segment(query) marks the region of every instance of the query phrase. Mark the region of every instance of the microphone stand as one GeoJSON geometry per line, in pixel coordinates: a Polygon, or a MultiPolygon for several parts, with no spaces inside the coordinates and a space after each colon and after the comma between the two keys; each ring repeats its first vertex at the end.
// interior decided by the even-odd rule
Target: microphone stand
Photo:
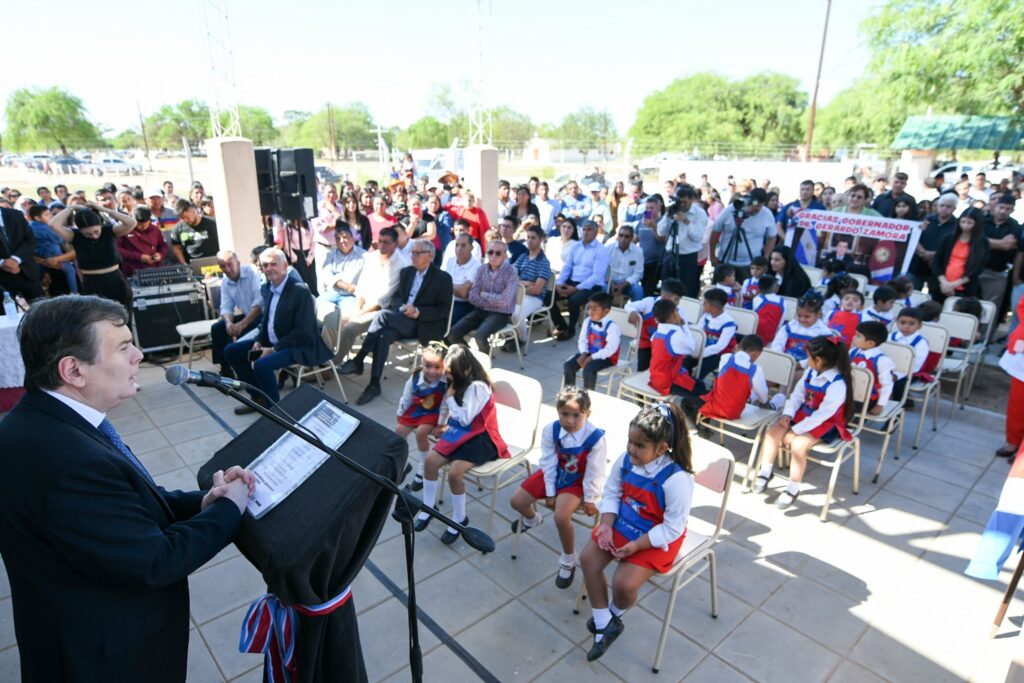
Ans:
{"type": "Polygon", "coordinates": [[[414,568],[414,540],[413,519],[420,510],[459,531],[468,545],[484,553],[492,552],[495,548],[494,541],[481,530],[461,525],[432,507],[425,506],[412,492],[398,486],[395,482],[370,470],[334,449],[330,448],[314,435],[306,432],[290,421],[252,400],[243,394],[216,381],[212,386],[220,392],[237,400],[284,429],[331,456],[336,461],[396,496],[396,504],[391,516],[401,524],[405,547],[408,590],[407,610],[410,645],[409,652],[410,669],[413,681],[420,683],[423,675],[422,652],[419,641],[414,568]]]}

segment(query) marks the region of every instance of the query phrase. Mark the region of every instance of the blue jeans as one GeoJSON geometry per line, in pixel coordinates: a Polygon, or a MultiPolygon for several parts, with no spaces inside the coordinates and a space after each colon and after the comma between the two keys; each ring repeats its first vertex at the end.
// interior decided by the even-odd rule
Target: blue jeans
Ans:
{"type": "Polygon", "coordinates": [[[224,349],[224,358],[231,366],[239,380],[252,384],[267,394],[272,403],[277,403],[280,399],[276,371],[294,364],[290,350],[276,351],[251,363],[248,359],[248,354],[257,339],[251,338],[237,341],[227,345],[224,349]]]}
{"type": "MultiPolygon", "coordinates": [[[[636,284],[628,285],[624,291],[629,297],[630,301],[638,301],[643,298],[643,287],[638,283],[636,284]]],[[[615,285],[619,285],[623,283],[623,281],[615,281],[613,280],[611,284],[615,285]]]]}

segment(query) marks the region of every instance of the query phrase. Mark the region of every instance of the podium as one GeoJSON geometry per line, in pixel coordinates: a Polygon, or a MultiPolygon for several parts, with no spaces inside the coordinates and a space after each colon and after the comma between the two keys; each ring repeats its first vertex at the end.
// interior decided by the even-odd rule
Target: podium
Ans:
{"type": "MultiPolygon", "coordinates": [[[[261,573],[270,591],[286,605],[318,605],[330,601],[351,585],[375,545],[394,501],[392,495],[331,458],[274,508],[257,520],[245,513],[235,546],[261,573]]],[[[298,681],[366,681],[353,601],[349,600],[327,616],[298,615],[295,646],[298,681]]],[[[361,421],[358,427],[337,450],[376,473],[398,482],[408,455],[407,443],[394,432],[307,384],[285,396],[279,406],[297,420],[324,399],[361,421]]],[[[218,452],[200,469],[197,479],[201,488],[211,487],[213,473],[237,465],[246,466],[285,433],[283,429],[263,417],[218,452]]]]}

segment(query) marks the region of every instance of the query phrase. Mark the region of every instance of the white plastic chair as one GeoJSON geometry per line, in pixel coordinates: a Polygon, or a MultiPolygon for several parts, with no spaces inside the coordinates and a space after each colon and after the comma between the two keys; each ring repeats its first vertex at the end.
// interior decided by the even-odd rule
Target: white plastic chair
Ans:
{"type": "Polygon", "coordinates": [[[883,408],[882,412],[878,415],[867,414],[863,431],[885,436],[872,482],[877,483],[892,434],[898,430],[894,458],[898,460],[900,451],[905,420],[905,403],[911,384],[910,378],[914,361],[914,349],[909,345],[892,342],[885,342],[880,347],[883,353],[893,361],[895,374],[906,375],[908,379],[900,396],[893,395],[883,408]]]}
{"type": "MultiPolygon", "coordinates": [[[[186,346],[189,354],[187,364],[191,370],[193,360],[196,355],[196,351],[212,343],[211,330],[217,320],[202,320],[179,324],[175,328],[180,337],[179,344],[179,363],[182,363],[186,346]]],[[[200,358],[203,351],[199,351],[200,358]]]]}
{"type": "Polygon", "coordinates": [[[325,381],[322,374],[326,371],[332,373],[339,389],[343,401],[348,404],[348,400],[333,359],[338,355],[342,335],[343,321],[342,316],[338,314],[334,345],[330,347],[331,354],[328,360],[316,366],[309,366],[301,364],[296,364],[282,368],[281,373],[292,376],[296,387],[300,385],[305,377],[315,376],[320,390],[324,387],[325,381]]]}
{"type": "MultiPolygon", "coordinates": [[[[781,296],[783,303],[783,307],[784,309],[782,319],[782,323],[795,319],[798,306],[798,301],[795,297],[781,296]]],[[[772,340],[768,340],[769,344],[772,340]]]]}
{"type": "Polygon", "coordinates": [[[682,312],[685,322],[690,324],[694,323],[699,319],[703,312],[703,304],[700,300],[689,297],[681,297],[678,307],[682,312]]]}
{"type": "MultiPolygon", "coordinates": [[[[987,339],[982,339],[970,345],[966,355],[971,366],[967,384],[961,404],[961,410],[972,391],[976,377],[987,351],[987,339]]],[[[992,302],[985,300],[980,300],[982,311],[978,326],[979,330],[985,329],[987,338],[991,338],[992,334],[997,323],[998,309],[992,302]]],[[[944,302],[943,311],[952,312],[955,303],[961,297],[949,297],[944,302]]],[[[962,355],[966,352],[960,348],[951,348],[950,351],[955,355],[962,355]]]]}
{"type": "Polygon", "coordinates": [[[629,321],[630,313],[623,308],[613,307],[607,318],[616,323],[620,329],[621,337],[618,362],[614,365],[598,372],[595,386],[595,390],[603,386],[604,393],[611,395],[615,380],[633,372],[633,361],[636,348],[636,342],[640,333],[640,325],[634,324],[629,321]]]}
{"type": "Polygon", "coordinates": [[[857,285],[857,289],[862,292],[866,292],[868,285],[868,280],[867,276],[857,273],[846,273],[849,277],[856,281],[857,285]]]}
{"type": "Polygon", "coordinates": [[[519,362],[520,370],[524,367],[522,351],[518,337],[518,328],[522,320],[522,305],[525,295],[525,286],[520,282],[517,288],[515,302],[516,308],[511,317],[509,324],[492,334],[488,340],[489,344],[488,357],[493,360],[495,347],[511,339],[514,343],[519,362]]]}
{"type": "Polygon", "coordinates": [[[949,335],[950,340],[960,340],[961,346],[948,348],[949,355],[942,358],[942,372],[945,379],[951,379],[955,376],[956,382],[950,415],[951,419],[955,413],[957,404],[962,402],[962,393],[971,371],[971,361],[979,324],[979,320],[971,314],[943,311],[936,324],[946,329],[949,335]]]}
{"type": "Polygon", "coordinates": [[[731,316],[736,323],[737,327],[736,334],[742,335],[755,334],[759,320],[757,313],[753,311],[733,306],[726,306],[724,311],[731,316]]]}
{"type": "Polygon", "coordinates": [[[914,289],[910,296],[911,301],[911,305],[915,307],[919,306],[927,301],[931,300],[930,295],[920,291],[914,289]]]}
{"type": "MultiPolygon", "coordinates": [[[[910,397],[922,400],[921,411],[913,445],[913,449],[918,449],[920,437],[927,412],[928,405],[934,393],[934,410],[932,431],[937,431],[937,425],[941,392],[941,378],[944,363],[940,362],[933,372],[935,376],[931,382],[927,382],[911,380],[909,388],[910,397]]],[[[945,359],[949,337],[949,333],[945,328],[933,323],[924,323],[919,332],[929,344],[929,353],[940,353],[940,358],[945,359]]]]}
{"type": "Polygon", "coordinates": [[[813,288],[814,287],[820,284],[822,276],[822,270],[823,269],[807,265],[802,265],[803,269],[807,274],[813,288]]]}
{"type": "Polygon", "coordinates": [[[526,319],[527,335],[525,347],[523,350],[524,355],[528,355],[529,347],[531,340],[533,327],[546,322],[549,330],[553,328],[554,324],[551,318],[551,310],[554,302],[555,294],[556,275],[553,271],[551,278],[548,279],[547,286],[544,296],[544,304],[526,319]]]}
{"type": "MultiPolygon", "coordinates": [[[[854,494],[859,493],[860,447],[860,433],[864,426],[868,403],[874,381],[872,374],[865,367],[853,366],[851,372],[854,386],[853,391],[854,401],[859,402],[861,407],[847,426],[853,439],[847,441],[841,440],[831,443],[818,442],[812,448],[807,460],[832,469],[827,491],[825,503],[820,514],[820,521],[826,522],[828,510],[833,499],[833,494],[839,471],[843,463],[852,457],[854,464],[854,472],[852,489],[854,494]]],[[[784,452],[788,461],[788,448],[780,445],[780,451],[784,452]]]]}
{"type": "MultiPolygon", "coordinates": [[[[642,406],[658,403],[667,400],[670,395],[662,395],[649,385],[650,375],[649,370],[642,373],[634,374],[624,377],[619,386],[618,398],[634,402],[642,406]]],[[[697,363],[694,370],[699,366],[703,353],[706,337],[703,331],[692,325],[688,327],[694,339],[695,353],[690,357],[695,359],[697,363]]]]}
{"type": "MultiPolygon", "coordinates": [[[[709,579],[711,595],[711,617],[718,618],[717,569],[714,549],[718,541],[724,523],[735,464],[733,454],[723,447],[697,437],[691,437],[691,449],[695,483],[718,498],[717,514],[713,523],[698,519],[691,515],[687,522],[686,534],[678,555],[671,568],[663,574],[654,574],[650,584],[657,589],[667,592],[669,596],[653,664],[652,672],[659,673],[677,596],[680,590],[700,575],[706,567],[709,571],[709,579]]],[[[585,582],[581,582],[573,612],[577,615],[586,590],[585,582]]]]}
{"type": "MultiPolygon", "coordinates": [[[[726,436],[751,445],[747,466],[743,481],[743,491],[749,491],[756,471],[755,465],[764,431],[781,416],[782,411],[747,404],[739,418],[735,420],[728,420],[720,418],[710,418],[698,413],[697,424],[719,434],[721,444],[726,436]]],[[[778,385],[785,393],[791,385],[797,368],[796,360],[788,354],[778,352],[765,348],[755,363],[762,368],[767,383],[778,385]]]]}
{"type": "MultiPolygon", "coordinates": [[[[471,468],[465,473],[464,478],[475,483],[481,491],[485,480],[489,480],[491,495],[487,528],[488,533],[492,529],[498,494],[500,490],[517,482],[524,472],[528,476],[532,470],[527,455],[534,445],[536,429],[542,397],[541,385],[537,380],[517,373],[500,369],[493,369],[488,372],[493,386],[499,431],[509,450],[510,457],[497,459],[471,468]]],[[[438,501],[443,499],[447,470],[447,465],[439,477],[440,481],[438,501]]]]}

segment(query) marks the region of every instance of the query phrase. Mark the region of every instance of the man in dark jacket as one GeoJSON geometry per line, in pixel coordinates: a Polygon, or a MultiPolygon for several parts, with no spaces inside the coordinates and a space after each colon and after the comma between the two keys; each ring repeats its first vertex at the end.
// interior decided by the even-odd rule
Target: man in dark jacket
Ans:
{"type": "Polygon", "coordinates": [[[183,683],[186,677],[189,625],[188,575],[210,560],[236,536],[254,478],[240,467],[214,475],[214,487],[208,492],[168,491],[157,485],[105,416],[133,394],[142,354],[133,344],[125,310],[119,303],[97,297],[71,295],[38,302],[27,313],[20,332],[21,352],[26,370],[26,395],[0,423],[0,458],[5,474],[0,479],[0,550],[10,581],[22,681],[35,683],[135,681],[183,683]]]}
{"type": "Polygon", "coordinates": [[[14,209],[0,208],[0,288],[14,295],[20,294],[30,301],[43,296],[38,266],[34,260],[36,241],[35,236],[23,213],[14,209]]]}
{"type": "Polygon", "coordinates": [[[414,241],[411,251],[412,265],[403,268],[400,273],[398,292],[388,308],[380,312],[371,324],[368,333],[358,354],[339,368],[341,374],[362,374],[366,354],[373,353],[370,382],[358,400],[356,405],[365,405],[381,394],[380,384],[390,345],[397,340],[415,338],[423,345],[443,339],[447,331],[452,306],[453,286],[450,275],[433,264],[434,248],[430,241],[420,239],[414,241]]]}
{"type": "MultiPolygon", "coordinates": [[[[306,285],[289,276],[285,253],[278,248],[268,248],[260,254],[260,264],[267,281],[261,288],[263,314],[257,339],[243,339],[227,345],[224,349],[224,357],[231,366],[239,380],[252,384],[267,394],[272,402],[276,403],[280,397],[276,373],[279,369],[297,364],[317,366],[331,359],[331,352],[322,339],[318,330],[313,297],[306,285]]],[[[254,412],[254,408],[239,406],[234,412],[241,415],[254,412]]],[[[254,401],[263,404],[267,400],[262,396],[254,394],[254,401]]]]}

